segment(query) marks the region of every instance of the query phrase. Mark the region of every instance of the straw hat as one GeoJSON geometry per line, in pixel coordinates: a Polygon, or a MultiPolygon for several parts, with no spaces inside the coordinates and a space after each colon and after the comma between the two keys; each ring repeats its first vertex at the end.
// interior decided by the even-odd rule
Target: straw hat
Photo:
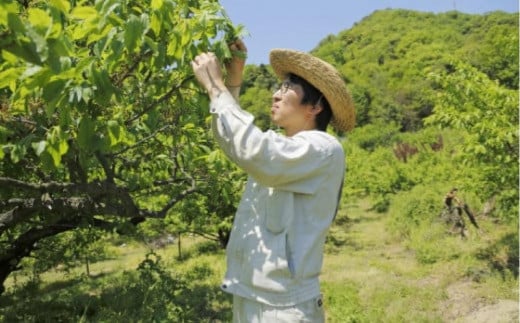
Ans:
{"type": "Polygon", "coordinates": [[[270,53],[270,63],[274,71],[280,79],[284,79],[289,73],[295,74],[309,82],[323,94],[329,103],[333,112],[332,120],[332,124],[337,130],[348,131],[354,127],[355,121],[355,111],[353,101],[339,72],[330,64],[318,58],[306,53],[298,51],[286,49],[273,49],[270,53]]]}

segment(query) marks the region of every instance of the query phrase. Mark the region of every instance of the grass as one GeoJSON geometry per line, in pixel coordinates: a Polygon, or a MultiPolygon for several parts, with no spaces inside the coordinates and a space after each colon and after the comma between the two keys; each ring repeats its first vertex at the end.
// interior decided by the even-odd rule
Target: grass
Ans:
{"type": "MultiPolygon", "coordinates": [[[[465,240],[446,233],[446,228],[440,222],[419,227],[406,239],[389,232],[386,215],[372,212],[367,200],[345,208],[338,216],[329,236],[321,279],[328,322],[463,322],[465,317],[477,315],[479,310],[502,301],[518,302],[518,274],[506,269],[511,257],[505,237],[517,236],[516,228],[494,223],[487,219],[480,219],[482,233],[470,230],[471,236],[465,240]]],[[[91,278],[85,277],[85,268],[79,267],[66,275],[56,269],[42,275],[42,283],[31,287],[27,277],[11,277],[7,284],[8,292],[0,305],[0,318],[15,318],[20,321],[45,321],[52,317],[56,321],[147,321],[147,314],[165,319],[174,314],[169,320],[191,322],[197,315],[203,322],[226,322],[230,320],[230,297],[219,290],[220,280],[225,270],[225,252],[213,248],[207,242],[195,237],[184,237],[182,241],[183,260],[179,258],[176,244],[155,250],[152,256],[148,247],[138,244],[112,247],[118,258],[90,264],[91,278]],[[181,320],[178,311],[185,311],[185,319],[181,320]],[[140,270],[145,263],[147,270],[140,270]]],[[[518,321],[518,309],[508,312],[505,322],[518,321]]],[[[494,307],[498,318],[505,313],[494,307]]]]}
{"type": "Polygon", "coordinates": [[[507,270],[501,271],[492,269],[491,262],[492,258],[479,256],[485,250],[512,232],[516,234],[516,228],[496,224],[487,219],[480,219],[483,230],[479,233],[471,227],[469,239],[462,240],[459,236],[447,234],[447,228],[441,223],[430,223],[416,229],[407,240],[388,231],[388,222],[384,215],[371,212],[366,201],[360,201],[359,207],[352,207],[348,215],[351,224],[349,228],[345,227],[351,239],[338,252],[325,257],[322,279],[327,302],[328,322],[448,322],[455,318],[453,313],[464,316],[470,315],[476,310],[495,303],[500,300],[511,300],[518,303],[518,277],[513,275],[507,270]],[[458,291],[454,298],[449,291],[454,288],[458,291]],[[467,308],[467,304],[472,304],[465,313],[459,308],[467,308]]]}

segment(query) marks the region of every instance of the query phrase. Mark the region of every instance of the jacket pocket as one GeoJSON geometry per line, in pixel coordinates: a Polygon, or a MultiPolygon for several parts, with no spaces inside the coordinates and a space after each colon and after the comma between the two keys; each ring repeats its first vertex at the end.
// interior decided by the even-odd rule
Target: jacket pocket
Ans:
{"type": "Polygon", "coordinates": [[[276,234],[284,232],[290,224],[294,215],[294,192],[282,191],[271,188],[269,188],[268,195],[266,199],[266,206],[265,223],[266,227],[271,233],[276,234]]]}
{"type": "Polygon", "coordinates": [[[287,242],[286,234],[273,234],[265,233],[270,235],[267,239],[263,241],[262,246],[258,248],[258,252],[255,256],[250,258],[248,265],[250,269],[251,284],[259,289],[273,293],[286,293],[292,284],[293,277],[288,259],[286,258],[287,250],[286,242],[287,242]]]}

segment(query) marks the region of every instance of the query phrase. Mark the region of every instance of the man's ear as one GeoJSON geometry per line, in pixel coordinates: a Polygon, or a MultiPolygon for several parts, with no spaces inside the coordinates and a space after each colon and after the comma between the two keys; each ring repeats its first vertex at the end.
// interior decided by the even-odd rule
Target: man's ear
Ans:
{"type": "Polygon", "coordinates": [[[323,107],[319,104],[315,104],[317,105],[313,105],[311,109],[312,114],[316,115],[320,113],[323,109],[323,107]]]}

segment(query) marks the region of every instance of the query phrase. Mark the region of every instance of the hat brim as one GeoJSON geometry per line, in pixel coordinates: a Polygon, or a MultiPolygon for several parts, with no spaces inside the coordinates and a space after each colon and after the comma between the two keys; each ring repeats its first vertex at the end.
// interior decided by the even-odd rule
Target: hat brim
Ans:
{"type": "Polygon", "coordinates": [[[342,131],[349,131],[353,129],[355,124],[355,111],[353,101],[344,81],[338,71],[330,64],[318,58],[304,52],[287,49],[273,49],[270,53],[270,63],[275,73],[280,79],[284,79],[290,73],[294,74],[304,79],[311,84],[321,92],[330,104],[332,111],[332,124],[335,129],[342,131]]]}

